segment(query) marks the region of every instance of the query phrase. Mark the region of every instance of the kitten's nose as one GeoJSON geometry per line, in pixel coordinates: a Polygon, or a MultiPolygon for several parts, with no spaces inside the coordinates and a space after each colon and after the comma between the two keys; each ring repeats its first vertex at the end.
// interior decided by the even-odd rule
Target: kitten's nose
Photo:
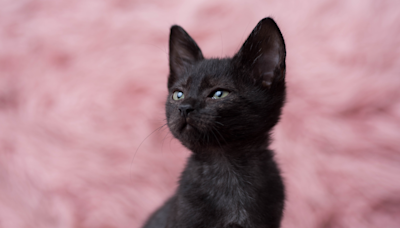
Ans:
{"type": "Polygon", "coordinates": [[[186,117],[187,117],[190,112],[194,111],[194,109],[191,104],[181,104],[179,108],[179,109],[181,116],[186,117]]]}

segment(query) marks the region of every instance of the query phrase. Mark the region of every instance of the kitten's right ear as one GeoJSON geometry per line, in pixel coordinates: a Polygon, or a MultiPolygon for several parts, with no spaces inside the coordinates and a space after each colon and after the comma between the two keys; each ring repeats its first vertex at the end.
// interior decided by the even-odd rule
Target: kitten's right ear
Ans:
{"type": "Polygon", "coordinates": [[[176,77],[184,73],[187,67],[204,58],[200,49],[194,40],[188,35],[184,29],[179,26],[175,25],[171,27],[169,45],[169,56],[170,74],[168,82],[169,86],[176,77]]]}
{"type": "Polygon", "coordinates": [[[281,33],[277,25],[273,19],[269,18],[263,18],[257,25],[251,33],[239,51],[234,57],[234,61],[239,69],[242,68],[246,69],[251,72],[248,76],[252,78],[255,82],[259,81],[263,87],[268,88],[272,85],[274,81],[284,81],[285,73],[285,59],[286,55],[285,44],[281,33]]]}

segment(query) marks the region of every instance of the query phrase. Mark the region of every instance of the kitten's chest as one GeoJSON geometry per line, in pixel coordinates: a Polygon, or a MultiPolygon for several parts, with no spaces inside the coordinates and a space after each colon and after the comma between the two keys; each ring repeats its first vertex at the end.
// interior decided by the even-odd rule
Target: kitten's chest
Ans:
{"type": "Polygon", "coordinates": [[[209,200],[214,203],[217,209],[216,209],[221,215],[224,224],[243,224],[248,218],[248,212],[247,207],[253,203],[249,195],[249,188],[245,185],[244,180],[240,177],[235,176],[235,174],[229,173],[220,174],[219,179],[215,178],[216,179],[205,184],[206,188],[209,188],[209,200]]]}
{"type": "Polygon", "coordinates": [[[251,183],[245,173],[228,164],[220,162],[202,166],[192,170],[193,173],[187,176],[191,183],[192,188],[190,193],[192,197],[190,199],[193,207],[200,213],[208,215],[223,227],[230,227],[234,224],[238,225],[242,225],[249,222],[248,207],[255,203],[253,196],[251,197],[253,190],[251,183]]]}

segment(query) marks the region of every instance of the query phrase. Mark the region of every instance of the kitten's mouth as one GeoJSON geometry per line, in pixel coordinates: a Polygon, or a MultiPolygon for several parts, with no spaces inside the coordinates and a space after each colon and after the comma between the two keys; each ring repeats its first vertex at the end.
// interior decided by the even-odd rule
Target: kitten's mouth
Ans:
{"type": "Polygon", "coordinates": [[[186,124],[184,128],[185,130],[189,130],[193,128],[190,124],[186,124]]]}
{"type": "Polygon", "coordinates": [[[193,125],[190,124],[191,121],[190,120],[185,118],[184,123],[181,128],[181,132],[185,131],[189,131],[194,129],[193,125]]]}

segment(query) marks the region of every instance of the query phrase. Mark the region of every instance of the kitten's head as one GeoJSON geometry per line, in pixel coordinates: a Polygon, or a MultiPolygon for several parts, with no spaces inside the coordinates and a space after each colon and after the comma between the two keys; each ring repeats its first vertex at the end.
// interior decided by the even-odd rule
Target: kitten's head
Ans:
{"type": "Polygon", "coordinates": [[[172,26],[170,35],[169,48],[169,56],[170,72],[168,80],[168,87],[169,93],[166,103],[166,110],[167,122],[172,134],[191,150],[196,152],[214,148],[234,147],[248,145],[259,147],[263,147],[267,145],[271,128],[278,122],[285,97],[285,58],[286,54],[284,41],[280,31],[275,22],[270,18],[265,18],[259,22],[236,55],[232,58],[218,59],[205,59],[195,41],[180,26],[172,26]]]}

